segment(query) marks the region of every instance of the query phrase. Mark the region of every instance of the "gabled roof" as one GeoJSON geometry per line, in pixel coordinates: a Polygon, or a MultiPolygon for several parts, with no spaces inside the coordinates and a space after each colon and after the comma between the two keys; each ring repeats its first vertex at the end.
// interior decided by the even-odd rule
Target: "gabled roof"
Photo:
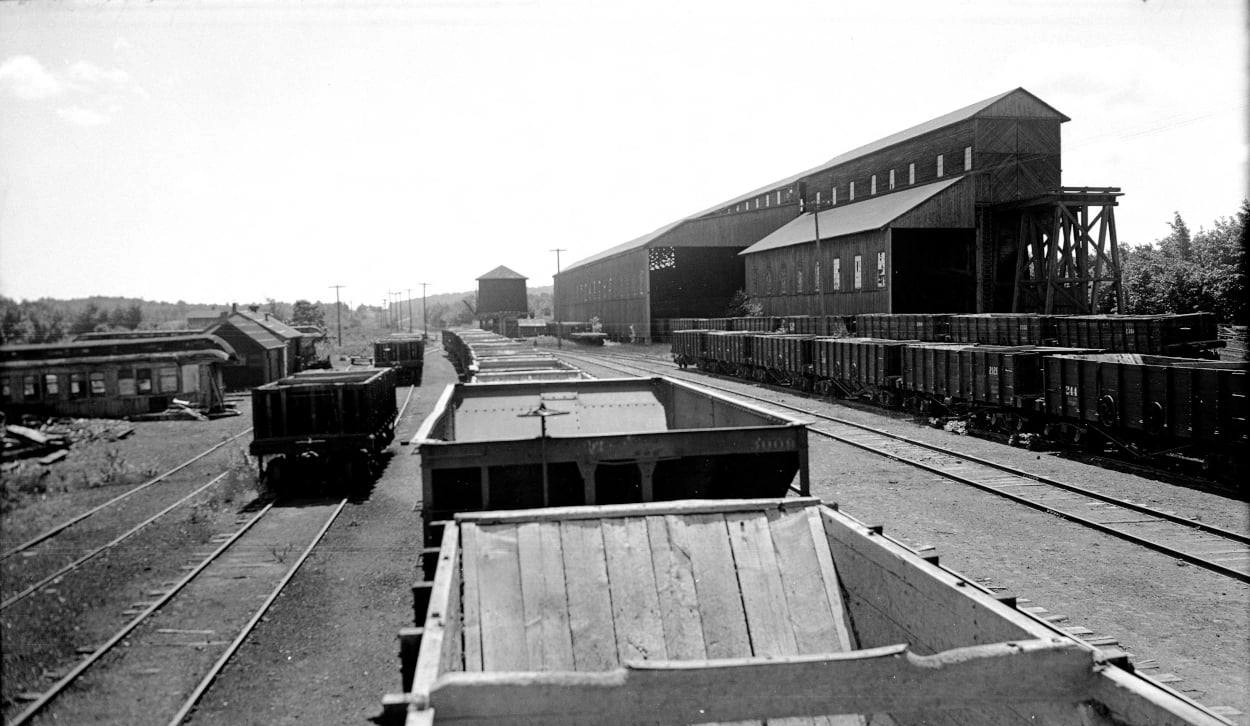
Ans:
{"type": "Polygon", "coordinates": [[[305,335],[293,327],[268,314],[241,310],[230,314],[234,316],[242,316],[254,321],[259,325],[280,339],[287,340],[300,338],[305,335]]]}
{"type": "Polygon", "coordinates": [[[233,313],[207,328],[204,332],[215,335],[221,327],[228,325],[233,326],[264,349],[285,348],[287,343],[269,331],[252,318],[237,313],[233,313]]]}
{"type": "Polygon", "coordinates": [[[477,278],[478,281],[485,280],[510,279],[516,279],[527,280],[528,278],[502,265],[494,269],[477,278]]]}
{"type": "MultiPolygon", "coordinates": [[[[818,219],[821,239],[827,239],[860,232],[880,229],[962,180],[965,176],[953,178],[894,192],[864,201],[820,211],[818,219]]],[[[815,241],[815,225],[812,213],[804,213],[739,253],[745,255],[783,247],[815,241]]]]}
{"type": "Polygon", "coordinates": [[[1018,116],[1019,113],[1005,108],[1010,102],[1022,102],[1036,109],[1038,113],[1060,119],[1061,124],[1071,119],[1022,87],[1018,87],[964,107],[838,155],[819,165],[740,195],[678,220],[647,234],[577,261],[564,269],[569,270],[635,249],[647,246],[659,237],[686,221],[696,219],[722,210],[769,191],[788,186],[800,180],[861,157],[978,116],[1018,116]]]}

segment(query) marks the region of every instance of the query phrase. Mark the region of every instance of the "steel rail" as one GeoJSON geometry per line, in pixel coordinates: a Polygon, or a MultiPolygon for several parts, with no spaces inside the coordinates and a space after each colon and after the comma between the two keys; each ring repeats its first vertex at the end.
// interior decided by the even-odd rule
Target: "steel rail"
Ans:
{"type": "MultiPolygon", "coordinates": [[[[867,451],[1006,498],[1015,502],[1050,514],[1243,582],[1250,582],[1250,573],[1240,571],[1156,541],[1142,537],[1037,501],[1006,492],[1000,489],[952,472],[837,434],[811,427],[812,432],[867,451]]],[[[1105,495],[976,457],[954,452],[937,446],[865,425],[718,386],[709,387],[802,413],[884,437],[991,468],[1179,525],[1241,543],[1250,542],[1250,537],[1105,495]]],[[[626,370],[597,361],[591,361],[608,369],[626,370]]],[[[647,369],[634,365],[638,371],[647,369]]]]}
{"type": "Polygon", "coordinates": [[[248,427],[237,434],[215,445],[177,466],[131,489],[126,492],[66,521],[54,526],[29,540],[0,554],[0,560],[6,559],[30,548],[56,535],[73,525],[132,495],[165,479],[195,462],[205,457],[238,438],[252,431],[252,427],[248,427]]]}
{"type": "Polygon", "coordinates": [[[151,517],[105,544],[87,553],[48,576],[29,586],[24,590],[0,603],[0,611],[23,599],[47,584],[82,565],[99,554],[115,546],[179,506],[225,478],[230,472],[226,471],[219,475],[207,483],[167,507],[151,517]]]}
{"type": "Polygon", "coordinates": [[[333,524],[349,500],[344,498],[338,505],[299,558],[224,652],[197,686],[174,717],[168,722],[170,726],[175,726],[183,722],[230,659],[258,624],[271,606],[333,524]]]}
{"type": "Polygon", "coordinates": [[[197,565],[172,587],[169,591],[154,602],[55,683],[24,711],[18,715],[10,722],[10,726],[18,726],[28,721],[39,712],[92,665],[120,642],[144,621],[169,601],[272,509],[274,503],[270,502],[227,540],[197,565]]]}

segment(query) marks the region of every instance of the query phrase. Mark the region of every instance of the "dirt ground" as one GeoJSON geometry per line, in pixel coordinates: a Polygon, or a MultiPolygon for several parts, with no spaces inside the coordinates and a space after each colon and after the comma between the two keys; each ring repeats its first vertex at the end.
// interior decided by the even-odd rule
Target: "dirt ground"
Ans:
{"type": "MultiPolygon", "coordinates": [[[[810,437],[813,493],[863,521],[885,524],[885,532],[908,545],[937,547],[944,565],[991,586],[1003,588],[1063,619],[1062,626],[1083,626],[1099,636],[1115,637],[1147,671],[1202,703],[1250,712],[1250,645],[1250,587],[1139,549],[1054,518],[814,436],[810,437]]],[[[397,631],[413,624],[410,587],[418,578],[421,543],[419,462],[412,450],[398,442],[409,439],[455,373],[439,352],[428,355],[425,376],[401,422],[389,464],[369,496],[350,505],[202,701],[191,721],[198,724],[364,724],[380,716],[382,694],[400,691],[397,631]]],[[[816,403],[851,418],[862,418],[964,451],[1011,460],[1021,468],[1064,476],[1231,528],[1250,530],[1250,514],[1245,503],[1087,466],[1051,455],[1019,450],[842,407],[816,403]]],[[[1250,723],[1244,715],[1232,717],[1236,723],[1250,723]]]]}

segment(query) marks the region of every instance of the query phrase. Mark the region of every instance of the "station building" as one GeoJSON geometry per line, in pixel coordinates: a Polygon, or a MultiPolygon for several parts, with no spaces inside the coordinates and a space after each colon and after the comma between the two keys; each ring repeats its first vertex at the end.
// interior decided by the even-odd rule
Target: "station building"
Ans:
{"type": "Polygon", "coordinates": [[[641,335],[661,332],[668,317],[722,317],[734,292],[741,288],[763,305],[765,315],[798,315],[924,312],[1014,312],[1078,313],[1093,311],[1100,295],[1120,295],[1114,217],[1119,188],[1062,187],[1060,126],[1069,118],[1021,87],[959,109],[839,155],[818,166],[764,186],[572,264],[556,276],[556,302],[563,320],[601,319],[606,333],[621,336],[630,325],[641,335]]]}

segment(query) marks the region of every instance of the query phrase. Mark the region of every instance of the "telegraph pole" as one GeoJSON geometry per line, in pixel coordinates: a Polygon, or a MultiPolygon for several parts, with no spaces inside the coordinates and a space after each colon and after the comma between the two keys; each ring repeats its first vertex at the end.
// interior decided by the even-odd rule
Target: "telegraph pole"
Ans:
{"type": "Polygon", "coordinates": [[[339,297],[339,290],[345,285],[331,285],[336,291],[336,309],[338,345],[342,347],[341,317],[341,305],[339,297]]]}
{"type": "Polygon", "coordinates": [[[397,302],[397,298],[401,291],[388,291],[388,304],[391,314],[392,327],[398,331],[400,324],[400,311],[397,302]]]}
{"type": "Polygon", "coordinates": [[[407,297],[409,317],[409,322],[408,331],[410,334],[413,333],[413,326],[412,303],[411,288],[406,289],[407,297]]]}
{"type": "MultiPolygon", "coordinates": [[[[552,303],[554,316],[557,324],[557,344],[558,348],[562,348],[562,329],[559,308],[557,304],[556,293],[557,280],[553,277],[552,303]]],[[[560,253],[568,250],[564,248],[555,248],[548,251],[555,252],[557,260],[557,278],[560,273],[560,253]]]]}
{"type": "Polygon", "coordinates": [[[426,302],[426,289],[430,283],[422,282],[417,284],[422,285],[422,295],[423,301],[422,305],[423,315],[423,333],[424,337],[428,338],[428,320],[426,302]]]}

